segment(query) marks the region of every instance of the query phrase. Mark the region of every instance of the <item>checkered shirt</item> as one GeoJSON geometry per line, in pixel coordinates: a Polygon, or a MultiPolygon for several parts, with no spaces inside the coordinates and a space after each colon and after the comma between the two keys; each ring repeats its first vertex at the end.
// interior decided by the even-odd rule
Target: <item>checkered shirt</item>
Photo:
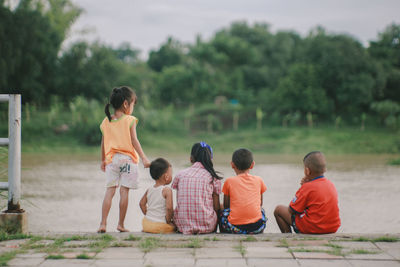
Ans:
{"type": "Polygon", "coordinates": [[[195,162],[191,167],[181,171],[176,175],[172,184],[172,188],[177,190],[177,205],[174,211],[174,221],[179,231],[185,234],[208,233],[212,232],[215,230],[217,222],[217,215],[213,208],[213,201],[212,194],[215,193],[219,195],[221,192],[221,181],[213,178],[200,162],[195,162]]]}

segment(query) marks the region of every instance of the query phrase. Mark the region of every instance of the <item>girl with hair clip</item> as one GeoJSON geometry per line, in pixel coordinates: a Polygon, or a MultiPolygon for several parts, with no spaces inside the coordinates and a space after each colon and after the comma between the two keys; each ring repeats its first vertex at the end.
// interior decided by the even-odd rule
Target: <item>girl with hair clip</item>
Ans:
{"type": "Polygon", "coordinates": [[[101,152],[102,157],[101,170],[106,173],[107,187],[102,206],[102,214],[100,226],[97,232],[102,233],[106,232],[106,224],[108,215],[111,207],[112,199],[118,186],[120,187],[119,220],[117,230],[121,232],[125,232],[129,231],[124,227],[124,222],[128,204],[128,199],[129,189],[137,189],[138,185],[138,162],[140,157],[145,168],[149,167],[150,163],[142,149],[136,133],[137,118],[131,115],[137,100],[136,94],[127,86],[112,89],[112,91],[109,102],[105,107],[105,111],[106,117],[101,124],[100,127],[102,133],[101,152]],[[111,114],[109,108],[111,104],[114,110],[114,114],[111,114]]]}
{"type": "Polygon", "coordinates": [[[217,227],[218,215],[220,208],[219,194],[221,193],[221,178],[214,169],[212,161],[213,155],[212,149],[206,142],[200,142],[193,145],[191,152],[190,161],[193,166],[181,171],[176,175],[172,184],[172,188],[177,190],[177,205],[174,211],[174,222],[178,231],[184,234],[195,234],[215,232],[217,227]]]}

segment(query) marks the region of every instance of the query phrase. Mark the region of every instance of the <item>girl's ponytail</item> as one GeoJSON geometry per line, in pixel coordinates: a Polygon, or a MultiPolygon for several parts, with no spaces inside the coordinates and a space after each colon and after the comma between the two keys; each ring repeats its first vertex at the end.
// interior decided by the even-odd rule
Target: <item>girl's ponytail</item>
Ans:
{"type": "Polygon", "coordinates": [[[110,103],[107,103],[105,106],[105,113],[110,122],[111,122],[111,114],[109,110],[110,103]]]}
{"type": "Polygon", "coordinates": [[[200,142],[193,145],[191,153],[192,158],[193,162],[198,162],[202,163],[203,167],[208,171],[213,178],[220,180],[222,179],[222,177],[218,175],[216,171],[214,169],[212,161],[212,149],[209,145],[204,142],[200,142]]]}

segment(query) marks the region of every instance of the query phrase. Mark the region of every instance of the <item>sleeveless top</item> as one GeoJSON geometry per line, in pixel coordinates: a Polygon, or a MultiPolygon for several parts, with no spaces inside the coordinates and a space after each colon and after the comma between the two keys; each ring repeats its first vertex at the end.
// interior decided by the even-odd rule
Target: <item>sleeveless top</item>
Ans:
{"type": "Polygon", "coordinates": [[[104,144],[105,158],[106,164],[112,163],[112,158],[115,153],[119,153],[124,154],[130,157],[134,163],[138,163],[139,157],[132,144],[130,130],[135,122],[137,125],[138,120],[136,117],[129,115],[122,115],[119,119],[113,120],[110,122],[107,117],[103,121],[100,126],[101,131],[103,135],[104,140],[103,144],[104,144]]]}
{"type": "Polygon", "coordinates": [[[166,201],[162,194],[162,190],[163,190],[165,186],[161,186],[155,187],[153,186],[148,189],[147,194],[147,209],[146,218],[154,222],[159,222],[166,223],[166,218],[165,220],[166,212],[166,201]]]}

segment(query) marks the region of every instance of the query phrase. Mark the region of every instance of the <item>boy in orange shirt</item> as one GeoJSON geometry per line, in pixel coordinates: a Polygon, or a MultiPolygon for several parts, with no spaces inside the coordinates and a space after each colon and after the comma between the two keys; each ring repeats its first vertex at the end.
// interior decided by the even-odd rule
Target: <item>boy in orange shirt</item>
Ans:
{"type": "Polygon", "coordinates": [[[262,209],[263,197],[263,193],[267,190],[266,186],[261,178],[257,176],[250,175],[249,172],[254,166],[253,155],[249,150],[241,148],[233,152],[231,165],[237,176],[231,177],[225,181],[222,191],[224,194],[224,209],[221,214],[220,225],[220,232],[223,233],[248,234],[255,234],[262,233],[265,228],[267,219],[266,219],[264,210],[262,209]]]}
{"type": "Polygon", "coordinates": [[[338,198],[336,189],[332,182],[324,177],[326,170],[326,161],[324,155],[318,151],[307,153],[303,160],[304,164],[304,172],[305,176],[301,181],[301,186],[292,201],[290,202],[289,207],[281,205],[277,206],[274,212],[275,218],[282,233],[291,233],[291,226],[296,233],[315,234],[320,234],[335,233],[340,226],[341,222],[339,217],[338,198]]]}

